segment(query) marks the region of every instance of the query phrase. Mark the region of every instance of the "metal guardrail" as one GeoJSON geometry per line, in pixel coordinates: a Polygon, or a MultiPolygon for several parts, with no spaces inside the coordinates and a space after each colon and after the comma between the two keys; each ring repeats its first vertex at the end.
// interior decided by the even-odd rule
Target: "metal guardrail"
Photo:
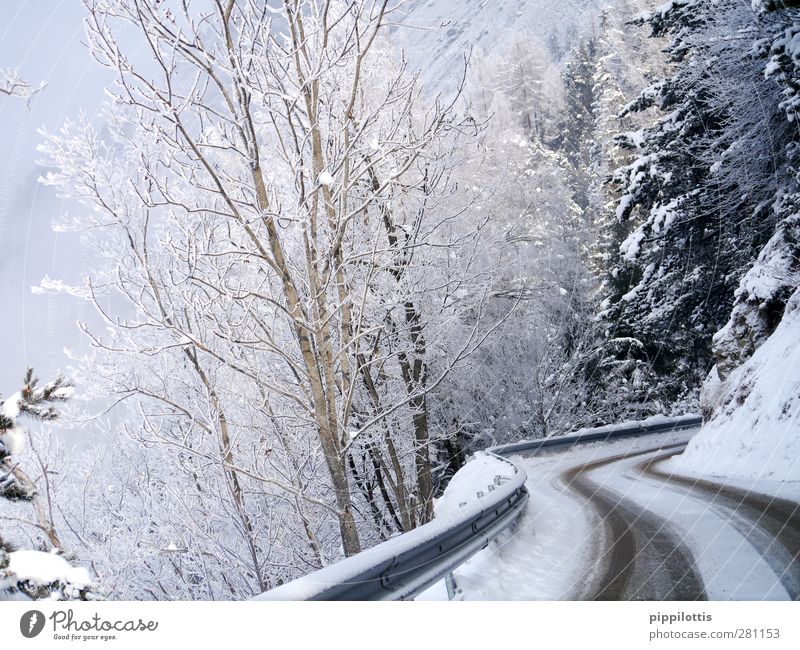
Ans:
{"type": "Polygon", "coordinates": [[[551,448],[696,427],[703,422],[699,416],[690,415],[677,418],[650,420],[581,431],[566,436],[507,444],[487,449],[486,453],[508,466],[510,476],[495,475],[494,481],[475,502],[465,504],[451,516],[439,517],[420,527],[379,544],[369,549],[257,596],[255,600],[403,600],[412,598],[434,583],[451,575],[452,571],[514,523],[530,499],[525,484],[527,477],[523,469],[509,460],[508,456],[551,448]]]}
{"type": "Polygon", "coordinates": [[[697,415],[687,415],[674,418],[653,419],[590,429],[562,436],[531,441],[524,441],[491,447],[488,451],[498,455],[507,456],[522,453],[528,453],[555,446],[570,446],[576,444],[601,441],[606,441],[611,439],[699,427],[702,423],[702,418],[697,415]]]}

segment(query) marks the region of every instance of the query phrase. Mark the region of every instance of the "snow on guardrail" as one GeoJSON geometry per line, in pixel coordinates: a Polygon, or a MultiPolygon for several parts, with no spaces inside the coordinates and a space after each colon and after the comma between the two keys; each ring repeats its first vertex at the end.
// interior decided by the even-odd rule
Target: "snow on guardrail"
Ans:
{"type": "Polygon", "coordinates": [[[501,445],[479,453],[454,476],[436,506],[436,517],[430,522],[359,553],[257,596],[254,600],[359,600],[410,599],[448,574],[515,522],[527,503],[526,473],[506,456],[534,452],[542,449],[701,426],[702,419],[694,414],[675,418],[659,416],[636,422],[628,422],[592,429],[581,430],[564,436],[501,445]]]}

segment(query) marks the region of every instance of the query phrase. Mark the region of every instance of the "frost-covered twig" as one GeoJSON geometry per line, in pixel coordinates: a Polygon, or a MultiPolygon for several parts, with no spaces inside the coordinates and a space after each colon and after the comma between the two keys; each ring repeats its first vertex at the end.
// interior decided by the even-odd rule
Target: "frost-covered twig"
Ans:
{"type": "Polygon", "coordinates": [[[37,86],[33,86],[20,76],[18,71],[7,68],[0,68],[0,94],[25,99],[29,106],[33,98],[44,89],[46,83],[42,82],[37,86]]]}

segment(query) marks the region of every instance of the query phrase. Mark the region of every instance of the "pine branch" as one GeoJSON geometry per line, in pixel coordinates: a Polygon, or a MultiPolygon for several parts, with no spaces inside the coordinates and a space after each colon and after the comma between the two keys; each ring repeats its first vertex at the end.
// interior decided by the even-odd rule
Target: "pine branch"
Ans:
{"type": "Polygon", "coordinates": [[[25,413],[40,420],[49,421],[56,420],[59,414],[54,404],[66,402],[71,397],[73,386],[72,382],[59,375],[54,381],[47,384],[41,388],[37,388],[39,380],[33,373],[33,368],[28,368],[24,380],[19,407],[21,413],[25,413]]]}

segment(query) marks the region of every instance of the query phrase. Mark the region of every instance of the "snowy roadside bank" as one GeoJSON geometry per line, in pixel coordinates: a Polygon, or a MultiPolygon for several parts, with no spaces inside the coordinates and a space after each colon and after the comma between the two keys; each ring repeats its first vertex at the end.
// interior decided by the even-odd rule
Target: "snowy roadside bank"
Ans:
{"type": "Polygon", "coordinates": [[[775,489],[780,482],[800,482],[800,345],[800,292],[796,292],[787,304],[783,319],[775,331],[754,353],[721,384],[714,371],[706,388],[706,398],[715,408],[715,415],[692,440],[684,453],[665,464],[665,468],[674,472],[767,482],[767,489],[775,489]]]}

